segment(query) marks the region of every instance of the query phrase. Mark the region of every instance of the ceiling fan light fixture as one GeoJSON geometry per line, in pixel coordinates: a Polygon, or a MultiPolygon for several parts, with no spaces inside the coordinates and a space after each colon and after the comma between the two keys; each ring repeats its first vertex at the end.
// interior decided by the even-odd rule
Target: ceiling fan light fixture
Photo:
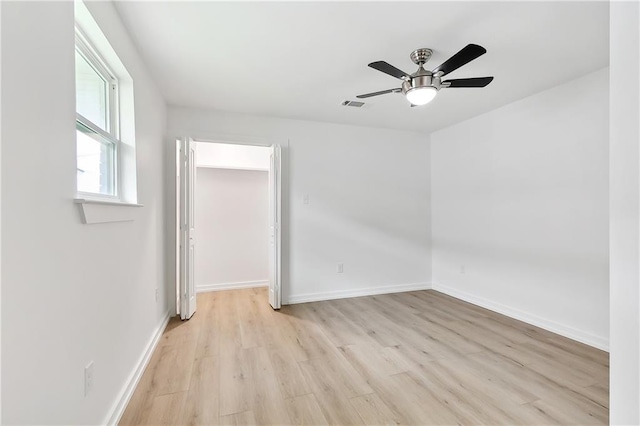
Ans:
{"type": "Polygon", "coordinates": [[[407,100],[413,105],[420,106],[425,105],[432,101],[436,97],[437,93],[437,89],[433,87],[428,86],[426,87],[421,87],[413,88],[406,92],[406,96],[407,100]]]}
{"type": "Polygon", "coordinates": [[[401,87],[356,96],[361,99],[392,93],[403,93],[412,107],[426,105],[436,97],[439,90],[443,88],[480,88],[485,87],[492,82],[493,77],[484,77],[453,79],[442,81],[442,77],[456,70],[486,53],[486,49],[476,44],[469,44],[432,71],[425,70],[424,65],[430,58],[433,51],[426,48],[414,50],[410,56],[413,62],[418,65],[418,70],[410,74],[403,71],[384,61],[377,61],[369,63],[369,67],[401,80],[401,87]]]}

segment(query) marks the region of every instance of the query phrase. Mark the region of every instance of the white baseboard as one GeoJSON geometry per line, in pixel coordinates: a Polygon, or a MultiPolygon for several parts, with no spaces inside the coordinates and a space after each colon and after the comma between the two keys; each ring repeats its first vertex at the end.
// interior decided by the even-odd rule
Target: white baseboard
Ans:
{"type": "Polygon", "coordinates": [[[165,316],[159,324],[153,334],[145,350],[138,361],[137,365],[130,375],[113,407],[112,408],[106,420],[103,424],[112,425],[117,425],[121,418],[137,386],[166,327],[171,316],[168,311],[165,316]]]}
{"type": "Polygon", "coordinates": [[[609,350],[609,343],[608,338],[602,336],[598,336],[557,322],[546,319],[530,313],[513,308],[507,306],[478,296],[443,285],[433,282],[432,289],[450,296],[504,315],[544,329],[568,338],[608,352],[609,350]]]}
{"type": "Polygon", "coordinates": [[[238,282],[226,283],[214,284],[200,285],[196,286],[196,292],[199,293],[205,292],[226,290],[237,289],[249,288],[262,287],[268,286],[268,281],[247,281],[245,282],[238,282]]]}
{"type": "Polygon", "coordinates": [[[418,283],[394,285],[359,289],[334,291],[318,293],[311,293],[296,295],[290,295],[284,304],[294,304],[330,300],[374,295],[405,292],[409,291],[426,290],[431,289],[431,284],[426,282],[418,283]]]}

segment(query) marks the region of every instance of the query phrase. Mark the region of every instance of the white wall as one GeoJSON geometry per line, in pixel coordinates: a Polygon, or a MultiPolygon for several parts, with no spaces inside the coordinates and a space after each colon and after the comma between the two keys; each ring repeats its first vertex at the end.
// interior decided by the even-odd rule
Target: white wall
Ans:
{"type": "Polygon", "coordinates": [[[268,171],[270,167],[270,159],[271,149],[268,147],[240,145],[220,143],[195,142],[196,150],[196,162],[198,167],[209,167],[229,169],[250,170],[261,170],[268,171]]]}
{"type": "Polygon", "coordinates": [[[196,254],[195,275],[198,291],[212,290],[223,287],[266,285],[269,277],[268,259],[269,255],[269,223],[268,210],[269,206],[268,191],[269,177],[267,171],[233,170],[198,167],[197,171],[196,212],[196,254]]]}
{"type": "Polygon", "coordinates": [[[622,425],[640,424],[640,255],[639,251],[640,239],[640,148],[640,8],[637,2],[624,2],[612,1],[610,5],[610,69],[611,96],[610,101],[610,243],[611,247],[610,280],[611,315],[610,396],[610,423],[622,425]]]}
{"type": "Polygon", "coordinates": [[[177,108],[169,108],[168,136],[187,135],[209,139],[253,139],[283,144],[283,303],[367,293],[397,290],[411,285],[426,286],[430,279],[429,210],[429,149],[427,136],[416,133],[294,120],[268,118],[213,111],[177,108]],[[337,262],[344,262],[344,274],[336,274],[337,262]],[[302,204],[305,193],[309,196],[309,204],[302,204]]]}
{"type": "Polygon", "coordinates": [[[128,379],[155,331],[167,314],[164,267],[165,246],[164,239],[163,137],[166,111],[163,100],[140,60],[111,2],[90,2],[88,6],[135,82],[136,137],[138,172],[138,200],[145,206],[137,210],[137,219],[131,222],[85,225],[81,223],[78,207],[74,205],[76,164],[75,136],[74,41],[74,2],[3,2],[2,7],[2,322],[2,424],[100,424],[106,422],[128,379]],[[83,388],[84,368],[92,359],[95,367],[93,392],[85,398],[83,388]],[[155,288],[160,288],[160,299],[155,301],[155,288]]]}
{"type": "Polygon", "coordinates": [[[608,347],[609,308],[608,297],[608,68],[583,77],[431,134],[433,281],[435,289],[485,306],[601,348],[608,347]]]}

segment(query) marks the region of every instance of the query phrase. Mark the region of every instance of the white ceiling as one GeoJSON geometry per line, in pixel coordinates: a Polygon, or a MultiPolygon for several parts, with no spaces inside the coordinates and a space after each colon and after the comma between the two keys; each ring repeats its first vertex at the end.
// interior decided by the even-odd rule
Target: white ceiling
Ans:
{"type": "Polygon", "coordinates": [[[609,6],[606,2],[317,2],[118,2],[116,7],[170,105],[207,108],[253,114],[420,131],[434,131],[607,66],[609,58],[609,6]],[[428,47],[435,51],[426,68],[433,69],[468,43],[478,44],[488,49],[485,55],[450,74],[449,78],[495,76],[494,81],[485,89],[444,89],[430,105],[412,109],[401,94],[391,94],[368,99],[366,108],[341,107],[342,100],[355,100],[356,95],[400,86],[400,81],[366,66],[372,61],[384,60],[409,73],[417,69],[408,56],[415,48],[428,47]]]}

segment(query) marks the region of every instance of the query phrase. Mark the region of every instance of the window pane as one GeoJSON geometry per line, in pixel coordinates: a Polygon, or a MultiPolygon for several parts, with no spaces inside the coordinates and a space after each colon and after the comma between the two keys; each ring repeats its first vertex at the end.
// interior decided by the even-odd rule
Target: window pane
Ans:
{"type": "Polygon", "coordinates": [[[111,195],[115,195],[115,161],[115,151],[114,144],[108,141],[102,141],[100,136],[90,131],[83,126],[77,125],[77,190],[81,192],[85,192],[111,195]]]}
{"type": "Polygon", "coordinates": [[[99,73],[95,70],[83,56],[76,50],[75,54],[76,74],[76,111],[102,129],[109,132],[107,116],[108,110],[108,92],[109,86],[99,73]]]}

